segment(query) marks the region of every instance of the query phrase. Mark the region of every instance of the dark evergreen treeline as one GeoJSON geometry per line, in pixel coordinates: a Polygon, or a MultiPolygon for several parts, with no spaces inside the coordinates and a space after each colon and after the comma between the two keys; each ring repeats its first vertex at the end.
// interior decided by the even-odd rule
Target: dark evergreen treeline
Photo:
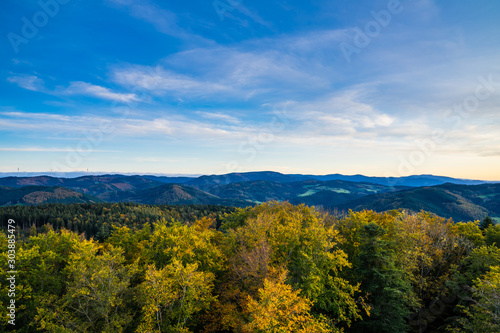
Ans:
{"type": "Polygon", "coordinates": [[[5,231],[8,219],[14,219],[23,236],[34,226],[38,230],[49,223],[54,230],[66,229],[78,233],[84,233],[87,238],[93,237],[99,240],[109,237],[113,225],[118,226],[126,226],[133,229],[141,228],[146,223],[152,223],[162,219],[169,221],[174,220],[184,222],[193,222],[205,216],[214,217],[219,224],[224,214],[235,211],[232,207],[209,205],[146,205],[130,203],[95,203],[91,204],[50,204],[27,206],[8,206],[0,207],[0,221],[5,231]]]}
{"type": "MultiPolygon", "coordinates": [[[[500,227],[487,218],[481,222],[456,223],[425,212],[410,214],[397,210],[379,214],[371,211],[351,212],[344,216],[333,216],[302,205],[271,202],[245,209],[199,206],[144,206],[127,204],[81,205],[51,205],[35,207],[8,207],[9,211],[2,211],[2,218],[17,218],[19,222],[27,220],[24,230],[17,233],[16,256],[16,327],[7,325],[8,283],[6,270],[0,271],[0,329],[5,331],[34,332],[346,332],[500,332],[500,319],[500,227]],[[88,223],[109,223],[109,235],[94,233],[102,238],[97,240],[59,226],[60,230],[53,229],[48,219],[58,217],[67,222],[77,217],[79,227],[88,223]],[[38,228],[28,224],[38,220],[38,228]]],[[[6,264],[11,235],[6,229],[0,236],[0,260],[6,264]]]]}

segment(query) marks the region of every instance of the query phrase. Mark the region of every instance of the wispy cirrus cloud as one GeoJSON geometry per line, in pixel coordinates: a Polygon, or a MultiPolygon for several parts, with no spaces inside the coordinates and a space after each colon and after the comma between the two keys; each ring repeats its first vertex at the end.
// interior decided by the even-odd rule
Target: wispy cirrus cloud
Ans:
{"type": "Polygon", "coordinates": [[[65,122],[73,120],[73,118],[69,116],[62,114],[42,113],[32,112],[11,111],[7,111],[3,112],[0,112],[0,120],[2,115],[6,119],[14,119],[20,121],[32,121],[47,120],[60,121],[65,122]]]}
{"type": "Polygon", "coordinates": [[[129,66],[125,68],[115,69],[112,74],[113,81],[127,88],[135,88],[150,91],[156,94],[175,93],[182,95],[198,96],[201,95],[209,95],[217,92],[233,90],[232,88],[216,82],[207,81],[200,78],[196,78],[174,72],[163,68],[159,66],[154,67],[144,66],[129,66]]]}
{"type": "Polygon", "coordinates": [[[134,94],[130,93],[116,93],[105,87],[84,82],[78,81],[74,82],[71,82],[69,86],[61,91],[63,94],[74,95],[82,95],[96,97],[102,99],[115,101],[124,102],[138,101],[138,97],[134,94]]]}
{"type": "Polygon", "coordinates": [[[34,75],[16,75],[7,78],[7,81],[16,84],[21,88],[28,90],[46,93],[46,94],[58,96],[65,95],[79,95],[93,97],[101,99],[123,102],[130,102],[139,100],[135,94],[129,93],[122,93],[114,92],[108,88],[90,83],[79,81],[71,82],[68,87],[59,87],[53,90],[46,88],[44,80],[34,75]]]}
{"type": "Polygon", "coordinates": [[[38,113],[16,112],[2,112],[0,116],[0,126],[13,129],[29,129],[34,133],[58,133],[61,138],[67,135],[71,136],[70,140],[74,140],[76,128],[81,134],[100,128],[104,124],[113,124],[112,137],[140,137],[159,138],[200,140],[202,141],[216,139],[241,139],[252,133],[258,133],[259,127],[240,126],[231,124],[221,124],[218,120],[210,121],[195,120],[179,116],[170,116],[154,117],[150,119],[130,118],[125,119],[108,116],[83,115],[73,116],[38,113]]]}
{"type": "Polygon", "coordinates": [[[396,117],[380,111],[373,105],[363,100],[366,88],[361,86],[330,94],[329,96],[321,97],[315,100],[290,102],[288,104],[287,110],[289,117],[294,119],[302,123],[303,130],[329,136],[348,135],[353,136],[357,134],[376,133],[383,132],[383,128],[388,128],[397,121],[396,117]]]}
{"type": "Polygon", "coordinates": [[[257,96],[273,94],[283,95],[293,93],[301,93],[314,91],[315,89],[322,90],[329,86],[329,81],[319,69],[304,65],[299,58],[287,55],[277,51],[247,51],[235,48],[216,47],[197,49],[177,53],[168,57],[156,66],[128,65],[122,65],[113,69],[111,75],[113,82],[128,88],[137,88],[149,90],[158,95],[176,94],[193,98],[208,97],[226,99],[248,99],[257,96]],[[187,68],[190,74],[185,74],[187,68]]]}
{"type": "Polygon", "coordinates": [[[7,81],[16,84],[21,88],[33,91],[44,91],[45,89],[43,80],[34,75],[15,75],[7,78],[7,81]]]}
{"type": "Polygon", "coordinates": [[[272,28],[272,23],[265,20],[258,14],[258,12],[249,8],[241,1],[232,1],[228,2],[229,5],[219,2],[214,1],[212,3],[215,10],[221,19],[222,20],[226,17],[231,20],[238,22],[238,24],[248,29],[249,23],[247,18],[251,19],[252,21],[269,29],[272,28]],[[237,15],[236,12],[238,12],[242,15],[237,15]]]}
{"type": "Polygon", "coordinates": [[[168,10],[162,8],[158,5],[146,0],[141,1],[125,0],[109,0],[110,3],[126,8],[131,16],[137,19],[150,23],[160,33],[178,38],[189,44],[213,44],[213,41],[210,40],[198,35],[196,35],[179,26],[179,20],[176,14],[168,10]]]}
{"type": "Polygon", "coordinates": [[[220,113],[204,112],[198,111],[195,113],[199,115],[203,118],[209,119],[222,121],[224,122],[236,124],[241,123],[241,121],[237,118],[233,116],[231,116],[227,114],[220,113]]]}
{"type": "MultiPolygon", "coordinates": [[[[48,147],[50,148],[42,147],[0,147],[0,151],[11,152],[72,152],[76,149],[72,148],[56,148],[48,147]]],[[[92,152],[108,153],[113,152],[119,152],[121,151],[113,150],[103,150],[93,149],[92,152]]]]}

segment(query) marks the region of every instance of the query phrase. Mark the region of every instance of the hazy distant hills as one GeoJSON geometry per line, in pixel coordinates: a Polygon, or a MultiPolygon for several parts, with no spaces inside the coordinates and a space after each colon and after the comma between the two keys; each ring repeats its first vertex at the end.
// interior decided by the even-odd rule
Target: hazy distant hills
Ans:
{"type": "Polygon", "coordinates": [[[486,182],[478,180],[460,179],[447,177],[430,175],[419,175],[403,177],[371,177],[360,175],[343,175],[339,174],[323,175],[313,175],[291,174],[287,175],[276,172],[263,171],[263,172],[232,173],[224,175],[215,175],[203,176],[186,181],[185,184],[195,186],[200,188],[212,185],[224,185],[232,183],[251,181],[270,181],[282,183],[288,183],[309,180],[327,181],[336,180],[355,182],[360,182],[371,183],[389,186],[410,186],[414,187],[440,185],[446,183],[450,183],[466,185],[478,185],[486,182]]]}
{"type": "Polygon", "coordinates": [[[132,196],[145,189],[152,188],[165,183],[150,179],[146,177],[138,176],[108,175],[102,176],[86,176],[75,178],[56,178],[47,176],[29,177],[12,177],[0,178],[0,185],[12,187],[18,187],[30,185],[39,186],[62,186],[78,192],[95,196],[104,201],[122,201],[132,196]]]}
{"type": "Polygon", "coordinates": [[[139,176],[113,175],[85,176],[74,178],[59,178],[46,176],[28,177],[8,177],[0,178],[0,205],[9,205],[22,204],[26,205],[55,202],[67,203],[86,202],[134,202],[148,204],[211,204],[244,207],[271,200],[286,201],[296,204],[302,203],[321,207],[325,209],[355,210],[368,209],[379,211],[404,208],[415,211],[424,210],[459,221],[481,219],[488,215],[496,217],[500,223],[500,184],[488,183],[476,180],[467,180],[429,175],[425,175],[395,178],[369,177],[360,175],[348,176],[336,174],[323,176],[305,175],[287,175],[275,172],[250,172],[195,177],[139,176]]]}
{"type": "MultiPolygon", "coordinates": [[[[485,181],[464,179],[459,179],[448,177],[429,175],[417,175],[402,177],[371,177],[360,175],[349,175],[331,174],[333,175],[317,176],[309,176],[321,181],[334,180],[340,180],[358,182],[363,182],[379,184],[389,186],[409,186],[413,187],[430,186],[438,185],[446,183],[451,183],[465,185],[476,185],[485,183],[485,181]]],[[[302,174],[297,176],[302,177],[302,174]]]]}
{"type": "Polygon", "coordinates": [[[230,173],[223,175],[208,175],[197,177],[176,177],[143,175],[123,175],[119,174],[111,175],[96,175],[84,176],[73,178],[41,176],[25,177],[0,177],[0,186],[9,186],[14,187],[30,185],[51,186],[64,186],[68,187],[75,186],[88,187],[89,184],[102,183],[110,184],[123,182],[138,185],[169,183],[183,184],[200,188],[213,185],[224,185],[241,182],[252,181],[267,181],[285,183],[298,182],[308,180],[328,181],[337,180],[372,183],[389,186],[410,186],[415,187],[441,185],[439,184],[449,183],[465,185],[476,185],[488,182],[478,180],[460,179],[430,175],[418,175],[403,177],[371,177],[360,175],[343,175],[339,174],[323,175],[282,174],[277,172],[265,171],[259,172],[230,173]]]}

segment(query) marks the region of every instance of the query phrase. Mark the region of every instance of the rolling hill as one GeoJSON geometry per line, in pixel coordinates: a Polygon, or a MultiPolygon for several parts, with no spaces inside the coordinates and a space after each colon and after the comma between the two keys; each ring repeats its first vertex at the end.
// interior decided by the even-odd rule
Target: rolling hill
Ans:
{"type": "Polygon", "coordinates": [[[297,195],[301,191],[301,187],[293,186],[292,183],[283,183],[272,181],[254,180],[256,181],[250,181],[238,182],[221,185],[205,185],[204,187],[206,191],[221,198],[230,199],[237,199],[246,201],[250,203],[259,203],[272,200],[276,200],[280,201],[287,200],[297,195]]]}
{"type": "Polygon", "coordinates": [[[92,203],[101,202],[103,201],[93,196],[81,193],[63,187],[55,186],[57,187],[45,186],[23,186],[25,187],[16,188],[0,187],[0,206],[9,205],[15,205],[19,204],[24,205],[34,205],[48,203],[92,203]]]}
{"type": "Polygon", "coordinates": [[[266,181],[258,180],[224,184],[226,185],[205,185],[204,190],[221,198],[244,200],[253,203],[259,203],[271,200],[275,200],[282,201],[286,200],[296,204],[303,203],[313,205],[320,205],[326,208],[329,208],[341,203],[370,194],[393,191],[405,188],[406,187],[398,187],[398,188],[375,184],[350,182],[348,181],[331,181],[325,182],[314,180],[309,180],[298,182],[289,182],[283,183],[272,181],[266,181]]]}
{"type": "Polygon", "coordinates": [[[479,180],[459,179],[455,178],[431,175],[415,175],[403,177],[372,177],[361,175],[351,175],[332,174],[328,175],[289,175],[302,179],[313,179],[322,181],[339,180],[355,182],[361,182],[378,184],[388,186],[406,186],[415,187],[439,185],[447,183],[451,183],[463,185],[476,185],[485,183],[487,182],[479,180]]]}
{"type": "Polygon", "coordinates": [[[206,189],[213,185],[225,185],[235,183],[245,182],[252,181],[265,181],[282,183],[286,183],[298,181],[299,179],[296,177],[279,173],[277,172],[264,171],[260,172],[231,173],[223,175],[212,175],[202,176],[188,181],[183,184],[187,185],[192,186],[199,188],[206,189]]]}
{"type": "Polygon", "coordinates": [[[332,175],[320,176],[296,175],[286,175],[275,172],[251,172],[222,175],[202,176],[197,178],[181,177],[171,177],[171,184],[168,177],[111,175],[87,176],[75,178],[58,178],[45,176],[31,177],[10,177],[0,178],[0,205],[33,204],[56,202],[66,203],[81,202],[132,202],[148,204],[210,204],[243,207],[271,200],[288,201],[294,204],[302,203],[313,206],[319,206],[325,209],[354,210],[369,209],[380,211],[403,208],[415,211],[426,210],[458,221],[483,219],[488,214],[500,222],[500,183],[483,183],[479,185],[464,185],[463,182],[474,184],[480,182],[428,175],[405,177],[395,179],[376,177],[332,175]],[[392,183],[407,184],[406,186],[387,186],[392,183]],[[416,187],[420,183],[437,185],[416,187]],[[451,179],[454,183],[440,183],[451,179]],[[359,181],[368,179],[374,182],[359,181]],[[344,178],[332,180],[328,178],[344,178]]]}
{"type": "Polygon", "coordinates": [[[155,187],[165,183],[145,177],[139,176],[108,175],[102,175],[100,176],[86,176],[75,178],[56,178],[47,176],[31,177],[12,177],[0,178],[0,185],[11,187],[21,187],[30,185],[35,186],[61,186],[79,192],[95,196],[104,201],[121,201],[145,189],[155,187]]]}
{"type": "Polygon", "coordinates": [[[239,206],[247,206],[250,204],[239,200],[229,199],[222,199],[216,196],[194,188],[178,184],[168,184],[144,190],[136,195],[125,200],[131,202],[148,204],[171,205],[184,205],[195,204],[216,205],[239,206]]]}
{"type": "Polygon", "coordinates": [[[358,210],[369,209],[377,211],[383,211],[402,208],[417,211],[423,210],[431,212],[444,217],[450,217],[457,221],[461,221],[480,220],[489,215],[500,222],[500,184],[466,185],[445,184],[435,186],[414,188],[391,193],[384,193],[371,195],[348,201],[338,207],[345,210],[349,209],[358,210]]]}
{"type": "Polygon", "coordinates": [[[393,192],[405,189],[407,187],[394,187],[377,184],[361,182],[357,182],[337,180],[330,181],[307,181],[299,183],[304,187],[304,191],[295,198],[290,199],[290,202],[296,204],[303,203],[307,205],[321,206],[328,209],[335,208],[339,205],[345,202],[372,194],[379,193],[393,192]]]}
{"type": "Polygon", "coordinates": [[[339,174],[321,175],[283,174],[276,172],[263,171],[259,172],[231,173],[223,175],[207,175],[185,181],[183,184],[196,187],[205,190],[213,185],[225,185],[233,183],[252,181],[267,181],[283,183],[287,183],[305,181],[309,180],[326,181],[338,180],[343,181],[371,183],[388,186],[408,186],[412,187],[431,186],[449,183],[464,185],[475,185],[482,184],[487,182],[479,180],[459,179],[448,177],[429,175],[416,175],[404,177],[370,177],[362,175],[343,175],[339,174]]]}

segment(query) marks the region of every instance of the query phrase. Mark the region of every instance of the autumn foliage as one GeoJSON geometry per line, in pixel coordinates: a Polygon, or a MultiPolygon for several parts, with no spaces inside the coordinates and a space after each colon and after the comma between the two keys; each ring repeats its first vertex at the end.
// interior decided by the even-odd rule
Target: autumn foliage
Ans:
{"type": "MultiPolygon", "coordinates": [[[[109,230],[95,238],[64,229],[54,230],[50,225],[34,226],[27,236],[19,235],[16,260],[19,277],[16,289],[17,318],[15,328],[7,324],[7,294],[6,269],[0,271],[1,331],[34,332],[316,332],[500,332],[500,255],[495,236],[500,233],[494,223],[481,227],[480,222],[456,223],[425,212],[411,214],[404,211],[377,213],[371,211],[353,212],[343,215],[331,215],[303,205],[297,206],[286,203],[272,202],[219,215],[210,212],[193,220],[159,218],[154,221],[135,221],[130,225],[109,222],[109,230]]],[[[7,237],[0,232],[0,261],[7,263],[7,237]]]]}

